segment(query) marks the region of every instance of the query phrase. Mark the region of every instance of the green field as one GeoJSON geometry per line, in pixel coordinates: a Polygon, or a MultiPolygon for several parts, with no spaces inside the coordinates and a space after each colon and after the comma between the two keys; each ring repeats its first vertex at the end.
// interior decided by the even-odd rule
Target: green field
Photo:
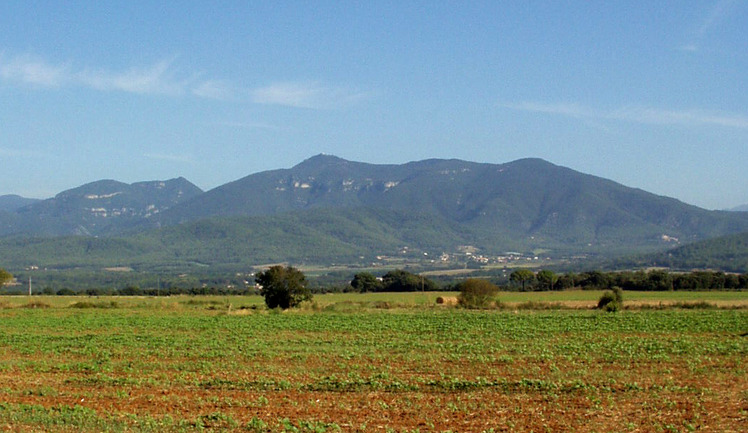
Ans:
{"type": "MultiPolygon", "coordinates": [[[[67,307],[75,303],[84,302],[102,303],[113,302],[123,307],[152,309],[156,308],[173,309],[181,306],[198,305],[230,306],[234,309],[251,306],[264,306],[263,298],[257,295],[241,296],[196,296],[181,295],[161,298],[142,297],[32,296],[0,296],[0,307],[19,307],[34,301],[57,308],[67,307]]],[[[334,293],[314,296],[313,305],[305,304],[304,309],[344,308],[348,303],[361,307],[378,303],[387,303],[393,308],[409,308],[435,306],[437,297],[457,297],[459,292],[409,292],[405,293],[334,293]]],[[[662,292],[658,291],[642,292],[625,291],[624,296],[625,300],[632,307],[645,303],[707,302],[719,306],[748,307],[748,291],[694,291],[662,292]]],[[[568,303],[568,307],[584,308],[594,306],[604,291],[598,290],[565,290],[567,291],[515,292],[499,292],[498,300],[510,307],[523,303],[568,303]]]]}
{"type": "MultiPolygon", "coordinates": [[[[582,308],[552,310],[505,309],[477,311],[435,306],[436,293],[409,294],[326,295],[315,297],[316,304],[298,311],[276,312],[266,310],[258,297],[183,297],[163,298],[3,297],[0,301],[0,428],[10,431],[93,432],[250,431],[327,432],[340,431],[424,432],[541,431],[745,431],[748,424],[748,336],[748,309],[632,309],[613,314],[582,308]]],[[[595,301],[600,292],[501,294],[507,302],[560,302],[595,301]]],[[[641,299],[658,302],[719,301],[742,303],[746,293],[710,293],[684,298],[682,293],[641,294],[641,299]]],[[[627,293],[627,301],[640,295],[627,293]]]]}

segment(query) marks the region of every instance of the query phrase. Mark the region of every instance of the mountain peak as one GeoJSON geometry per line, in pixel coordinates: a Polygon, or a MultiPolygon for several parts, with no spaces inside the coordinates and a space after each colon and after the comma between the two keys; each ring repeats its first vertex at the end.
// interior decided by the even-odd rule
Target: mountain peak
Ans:
{"type": "Polygon", "coordinates": [[[333,155],[321,153],[311,157],[294,166],[294,169],[303,168],[316,168],[328,166],[333,165],[337,165],[346,164],[350,162],[348,161],[333,155]]]}

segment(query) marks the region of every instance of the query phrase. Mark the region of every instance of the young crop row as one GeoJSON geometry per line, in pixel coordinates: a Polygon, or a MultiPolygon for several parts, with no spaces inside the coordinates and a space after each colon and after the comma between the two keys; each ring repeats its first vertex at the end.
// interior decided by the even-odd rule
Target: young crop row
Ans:
{"type": "Polygon", "coordinates": [[[433,309],[378,310],[364,313],[308,312],[232,314],[224,310],[100,309],[0,309],[0,422],[52,431],[79,426],[81,431],[169,431],[215,430],[260,431],[477,431],[551,428],[583,431],[591,418],[606,430],[658,430],[669,424],[685,429],[683,422],[716,430],[734,429],[746,420],[748,382],[744,362],[748,354],[748,311],[736,310],[625,311],[614,315],[593,311],[480,311],[433,309]],[[718,413],[733,413],[735,418],[719,419],[718,413]]]}

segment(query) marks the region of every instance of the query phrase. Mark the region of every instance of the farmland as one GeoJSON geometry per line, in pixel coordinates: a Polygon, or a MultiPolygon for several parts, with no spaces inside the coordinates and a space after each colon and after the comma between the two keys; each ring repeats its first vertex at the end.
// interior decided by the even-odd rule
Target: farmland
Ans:
{"type": "Polygon", "coordinates": [[[433,305],[436,293],[316,296],[316,304],[291,312],[266,311],[258,297],[176,297],[166,298],[0,297],[0,427],[8,431],[249,431],[330,432],[339,431],[426,432],[439,431],[745,431],[748,426],[748,382],[745,361],[748,355],[748,311],[744,307],[745,293],[678,294],[628,294],[627,301],[644,307],[708,300],[715,308],[633,308],[612,315],[587,309],[600,293],[570,292],[558,294],[501,294],[507,304],[502,310],[474,311],[433,305]],[[532,309],[521,307],[530,301],[536,306],[565,306],[561,309],[532,309]]]}

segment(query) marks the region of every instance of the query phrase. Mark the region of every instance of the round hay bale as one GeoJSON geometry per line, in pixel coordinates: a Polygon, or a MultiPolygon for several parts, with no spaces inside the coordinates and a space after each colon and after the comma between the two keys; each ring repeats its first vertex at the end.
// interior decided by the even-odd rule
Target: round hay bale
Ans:
{"type": "Polygon", "coordinates": [[[458,305],[459,301],[457,297],[445,297],[439,296],[441,297],[437,297],[436,302],[437,304],[442,305],[449,306],[453,306],[458,305]]]}

